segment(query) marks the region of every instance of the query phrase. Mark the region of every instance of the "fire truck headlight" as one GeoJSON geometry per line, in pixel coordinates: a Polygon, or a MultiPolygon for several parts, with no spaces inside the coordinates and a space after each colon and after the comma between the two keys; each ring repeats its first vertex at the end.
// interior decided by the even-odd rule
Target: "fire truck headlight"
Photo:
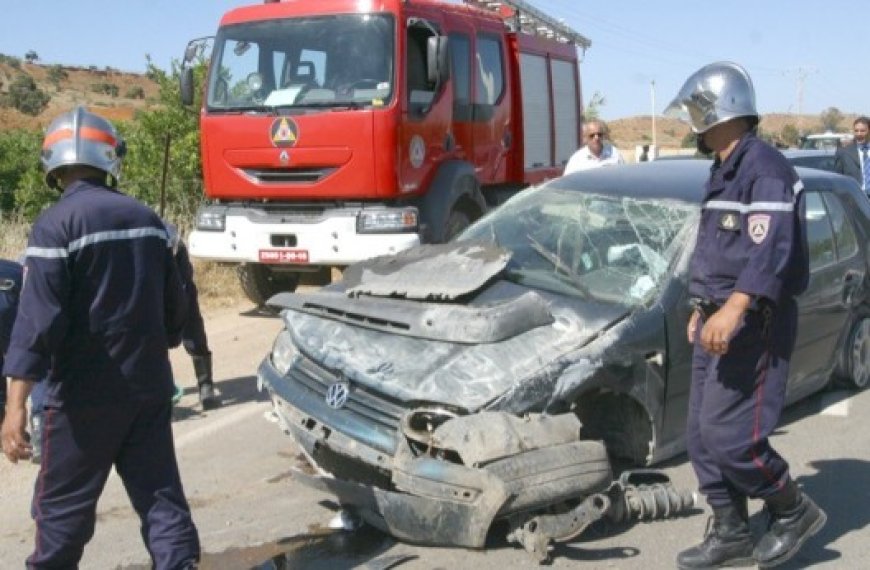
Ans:
{"type": "Polygon", "coordinates": [[[369,233],[417,232],[419,224],[419,218],[417,209],[412,207],[398,209],[377,209],[362,211],[357,215],[357,233],[369,233]]]}
{"type": "Polygon", "coordinates": [[[225,230],[226,224],[226,214],[224,209],[202,208],[197,212],[197,229],[203,231],[216,231],[221,232],[225,230]]]}

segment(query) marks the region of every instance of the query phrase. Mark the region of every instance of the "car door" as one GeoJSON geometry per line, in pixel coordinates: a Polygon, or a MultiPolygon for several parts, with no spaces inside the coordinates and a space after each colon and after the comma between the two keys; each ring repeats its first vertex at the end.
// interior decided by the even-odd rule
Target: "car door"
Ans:
{"type": "Polygon", "coordinates": [[[846,324],[851,303],[851,293],[863,277],[862,261],[859,256],[856,234],[840,200],[832,193],[811,191],[806,194],[806,223],[810,262],[810,278],[807,290],[799,299],[799,318],[797,339],[791,365],[791,380],[788,391],[790,401],[812,391],[826,382],[834,357],[839,349],[838,341],[846,324]]]}

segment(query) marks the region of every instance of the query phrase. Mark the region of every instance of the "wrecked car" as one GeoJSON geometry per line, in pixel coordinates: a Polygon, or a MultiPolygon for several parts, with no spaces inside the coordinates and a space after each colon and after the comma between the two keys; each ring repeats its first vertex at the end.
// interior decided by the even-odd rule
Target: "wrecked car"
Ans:
{"type": "MultiPolygon", "coordinates": [[[[709,161],[655,162],[579,172],[522,192],[445,244],[427,245],[349,266],[341,280],[318,291],[276,294],[268,303],[281,310],[285,326],[258,370],[258,381],[269,393],[283,428],[293,436],[316,472],[298,475],[304,482],[329,491],[371,523],[399,538],[426,543],[481,547],[494,519],[508,520],[511,538],[539,555],[543,543],[576,535],[590,521],[605,515],[613,504],[647,504],[639,509],[664,515],[684,509],[692,500],[655,477],[640,485],[613,486],[614,464],[646,466],[684,451],[691,354],[684,330],[690,313],[686,273],[699,218],[699,206],[709,161]]],[[[840,376],[863,388],[870,376],[865,356],[870,346],[867,273],[870,204],[847,178],[816,170],[800,170],[805,186],[812,269],[810,288],[801,300],[801,326],[788,393],[789,402],[824,387],[832,376],[840,376]]]]}

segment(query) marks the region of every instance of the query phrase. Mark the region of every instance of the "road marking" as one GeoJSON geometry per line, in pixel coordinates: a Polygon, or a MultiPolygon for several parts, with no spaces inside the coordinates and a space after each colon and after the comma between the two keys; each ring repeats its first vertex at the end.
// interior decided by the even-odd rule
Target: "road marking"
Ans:
{"type": "Polygon", "coordinates": [[[822,399],[821,404],[822,408],[820,413],[823,415],[827,415],[845,417],[849,415],[849,406],[851,399],[848,393],[842,391],[825,395],[822,399]]]}
{"type": "Polygon", "coordinates": [[[271,405],[267,402],[258,401],[253,403],[248,404],[200,428],[196,429],[181,436],[175,440],[175,448],[178,450],[207,437],[233,424],[241,421],[257,414],[262,414],[264,408],[271,405]]]}

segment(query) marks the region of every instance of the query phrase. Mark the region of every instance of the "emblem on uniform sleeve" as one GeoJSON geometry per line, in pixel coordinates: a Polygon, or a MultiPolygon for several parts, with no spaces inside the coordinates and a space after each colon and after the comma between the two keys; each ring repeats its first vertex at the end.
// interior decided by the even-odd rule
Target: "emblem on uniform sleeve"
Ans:
{"type": "Polygon", "coordinates": [[[771,216],[767,214],[751,214],[748,219],[748,228],[750,237],[754,243],[761,244],[767,236],[770,224],[771,216]]]}

